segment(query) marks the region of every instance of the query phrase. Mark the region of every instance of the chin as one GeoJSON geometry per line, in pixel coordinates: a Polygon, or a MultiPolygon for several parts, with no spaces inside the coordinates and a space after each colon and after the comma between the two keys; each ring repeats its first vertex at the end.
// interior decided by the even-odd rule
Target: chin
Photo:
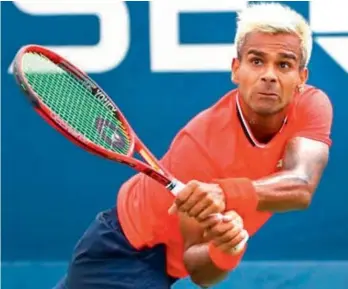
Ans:
{"type": "Polygon", "coordinates": [[[283,110],[284,108],[285,107],[265,106],[257,106],[253,108],[253,111],[257,114],[264,116],[269,116],[277,114],[283,110]]]}

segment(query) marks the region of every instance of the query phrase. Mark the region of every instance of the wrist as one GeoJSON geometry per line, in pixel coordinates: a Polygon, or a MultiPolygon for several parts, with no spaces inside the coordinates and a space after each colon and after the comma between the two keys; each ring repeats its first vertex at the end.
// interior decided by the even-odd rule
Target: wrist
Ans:
{"type": "Polygon", "coordinates": [[[209,255],[212,261],[215,265],[217,267],[222,270],[227,271],[229,271],[237,267],[240,262],[242,256],[244,252],[244,249],[237,254],[234,255],[225,253],[218,248],[211,242],[208,244],[209,248],[209,255]]]}
{"type": "Polygon", "coordinates": [[[222,188],[225,195],[226,210],[231,210],[242,209],[248,211],[253,211],[257,209],[259,199],[255,188],[251,180],[247,178],[229,178],[227,179],[219,179],[214,181],[222,188]]]}

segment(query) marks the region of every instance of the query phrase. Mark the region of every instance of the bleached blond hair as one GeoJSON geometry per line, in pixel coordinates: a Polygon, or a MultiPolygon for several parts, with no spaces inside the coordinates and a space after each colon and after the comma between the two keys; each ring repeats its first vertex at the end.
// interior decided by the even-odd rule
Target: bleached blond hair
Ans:
{"type": "Polygon", "coordinates": [[[237,30],[235,38],[235,43],[238,57],[240,57],[242,48],[247,35],[252,32],[259,32],[272,34],[285,33],[289,33],[297,35],[300,39],[301,43],[301,51],[302,53],[301,66],[304,67],[308,65],[311,56],[312,48],[312,32],[308,23],[302,16],[287,6],[277,3],[264,3],[251,4],[245,9],[238,13],[237,24],[237,30]]]}

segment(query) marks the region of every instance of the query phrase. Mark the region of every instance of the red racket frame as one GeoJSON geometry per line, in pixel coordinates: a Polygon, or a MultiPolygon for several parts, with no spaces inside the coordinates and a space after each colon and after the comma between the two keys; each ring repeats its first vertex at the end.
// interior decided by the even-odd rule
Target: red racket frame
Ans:
{"type": "Polygon", "coordinates": [[[143,173],[149,176],[168,188],[170,190],[175,184],[175,179],[159,162],[137,136],[122,113],[113,101],[90,77],[67,60],[56,53],[42,46],[36,45],[26,45],[19,50],[15,57],[14,64],[14,74],[17,82],[33,106],[36,112],[49,124],[71,141],[85,150],[95,155],[127,165],[138,171],[143,173]],[[130,137],[130,147],[128,153],[124,155],[108,150],[90,141],[72,128],[46,105],[42,101],[39,96],[32,88],[25,76],[22,65],[23,56],[27,53],[37,53],[43,55],[51,61],[81,80],[87,81],[103,93],[116,110],[115,117],[122,121],[126,130],[130,137]],[[146,161],[146,163],[137,159],[133,156],[135,152],[139,153],[146,161]]]}

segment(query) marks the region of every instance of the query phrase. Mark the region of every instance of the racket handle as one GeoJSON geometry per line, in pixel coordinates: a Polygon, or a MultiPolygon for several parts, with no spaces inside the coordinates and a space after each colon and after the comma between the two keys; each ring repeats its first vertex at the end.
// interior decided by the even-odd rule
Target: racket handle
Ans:
{"type": "Polygon", "coordinates": [[[186,185],[183,183],[175,179],[173,180],[172,180],[166,188],[175,196],[177,196],[179,192],[183,190],[186,185]]]}
{"type": "MultiPolygon", "coordinates": [[[[177,196],[180,191],[186,186],[185,184],[175,179],[167,186],[167,189],[175,196],[177,196]]],[[[246,244],[249,239],[249,236],[246,230],[244,230],[246,234],[246,236],[243,241],[242,241],[235,247],[232,250],[233,253],[237,253],[241,252],[244,248],[246,244]]],[[[214,216],[218,218],[220,219],[218,220],[223,220],[223,215],[219,213],[211,215],[212,216],[214,216]]]]}

